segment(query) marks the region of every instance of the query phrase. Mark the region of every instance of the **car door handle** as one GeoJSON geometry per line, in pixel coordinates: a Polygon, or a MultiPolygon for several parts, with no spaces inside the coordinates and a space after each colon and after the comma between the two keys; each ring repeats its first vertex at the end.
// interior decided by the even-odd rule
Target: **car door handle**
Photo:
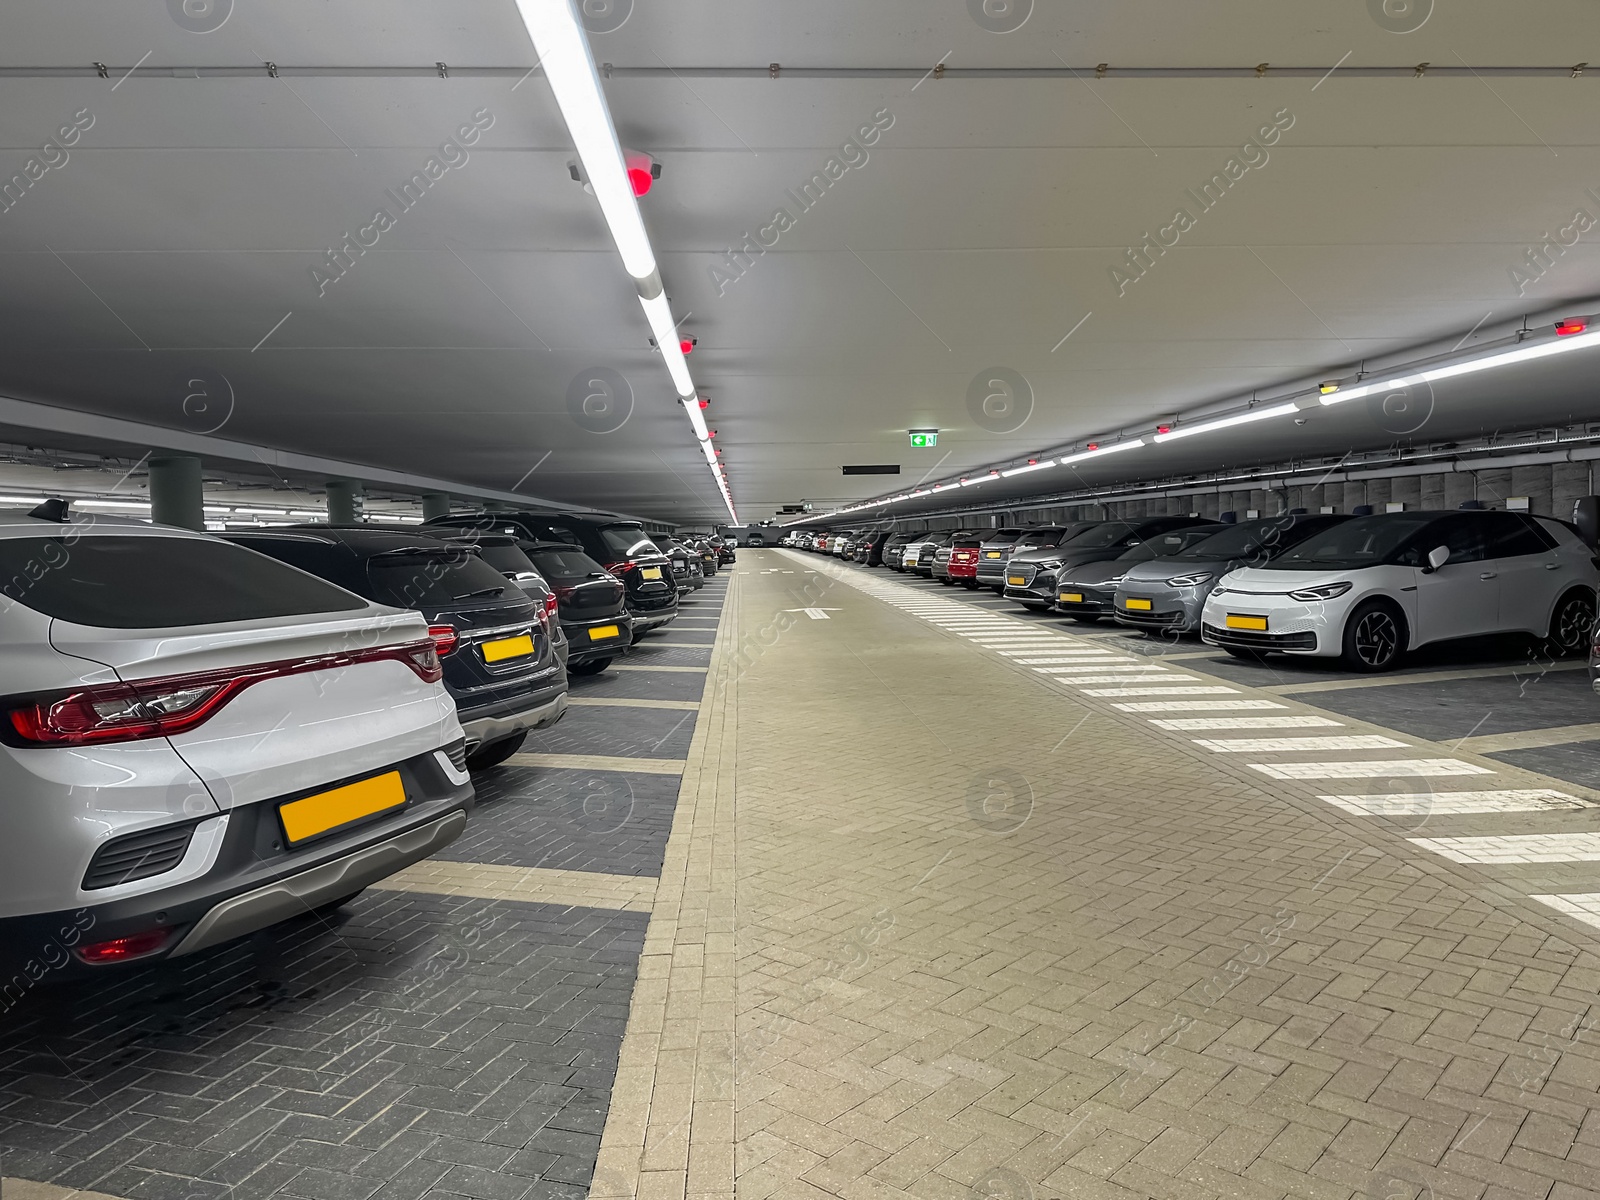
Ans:
{"type": "Polygon", "coordinates": [[[1496,579],[1498,573],[1490,571],[1491,572],[1484,572],[1480,574],[1480,580],[1486,581],[1496,579]]]}
{"type": "Polygon", "coordinates": [[[1560,563],[1547,563],[1542,565],[1544,565],[1544,569],[1551,571],[1558,570],[1560,569],[1560,563]]]}

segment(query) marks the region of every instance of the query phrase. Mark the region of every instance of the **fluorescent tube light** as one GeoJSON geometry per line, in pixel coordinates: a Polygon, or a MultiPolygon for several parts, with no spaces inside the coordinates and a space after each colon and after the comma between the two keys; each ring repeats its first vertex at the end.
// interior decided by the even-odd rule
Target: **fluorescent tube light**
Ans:
{"type": "Polygon", "coordinates": [[[1144,439],[1140,438],[1094,449],[1064,457],[1059,460],[1059,465],[1069,465],[1127,451],[1145,445],[1144,439]]]}
{"type": "Polygon", "coordinates": [[[1176,427],[1166,434],[1155,434],[1153,440],[1158,444],[1177,439],[1254,422],[1300,411],[1299,405],[1293,401],[1251,410],[1243,413],[1190,425],[1176,427]]]}
{"type": "MultiPolygon", "coordinates": [[[[687,401],[694,401],[697,397],[681,346],[667,297],[662,291],[651,299],[640,300],[656,342],[679,395],[687,401]]],[[[698,402],[685,404],[685,409],[693,414],[699,413],[698,402]]]]}

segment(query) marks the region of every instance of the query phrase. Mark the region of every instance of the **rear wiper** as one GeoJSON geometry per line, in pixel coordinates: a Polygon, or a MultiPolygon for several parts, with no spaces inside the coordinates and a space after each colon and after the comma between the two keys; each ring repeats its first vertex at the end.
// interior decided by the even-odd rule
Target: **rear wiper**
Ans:
{"type": "Polygon", "coordinates": [[[453,597],[454,600],[462,600],[498,596],[504,593],[506,588],[502,586],[487,588],[453,597]]]}

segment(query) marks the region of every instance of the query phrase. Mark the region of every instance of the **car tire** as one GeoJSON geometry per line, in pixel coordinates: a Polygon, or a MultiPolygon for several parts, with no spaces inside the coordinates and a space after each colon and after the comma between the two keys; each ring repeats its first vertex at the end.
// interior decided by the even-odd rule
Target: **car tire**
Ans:
{"type": "Polygon", "coordinates": [[[603,672],[614,661],[612,657],[605,657],[590,660],[576,664],[570,664],[567,669],[568,676],[592,676],[603,672]]]}
{"type": "Polygon", "coordinates": [[[1101,618],[1099,614],[1068,613],[1067,615],[1073,620],[1085,624],[1094,624],[1099,622],[1101,618]]]}
{"type": "Polygon", "coordinates": [[[1589,649],[1596,622],[1595,596],[1583,589],[1574,589],[1560,598],[1552,616],[1546,640],[1546,649],[1552,656],[1560,658],[1577,657],[1589,649]]]}
{"type": "Polygon", "coordinates": [[[1375,673],[1393,669],[1403,656],[1408,639],[1405,618],[1397,606],[1388,600],[1377,599],[1363,602],[1347,618],[1342,641],[1342,659],[1353,669],[1366,673],[1375,673]]]}
{"type": "Polygon", "coordinates": [[[466,764],[469,772],[475,772],[499,765],[520,749],[526,739],[527,731],[523,731],[482,745],[466,756],[466,764]]]}
{"type": "Polygon", "coordinates": [[[966,588],[973,591],[977,590],[979,586],[975,581],[967,581],[962,585],[966,588]]]}

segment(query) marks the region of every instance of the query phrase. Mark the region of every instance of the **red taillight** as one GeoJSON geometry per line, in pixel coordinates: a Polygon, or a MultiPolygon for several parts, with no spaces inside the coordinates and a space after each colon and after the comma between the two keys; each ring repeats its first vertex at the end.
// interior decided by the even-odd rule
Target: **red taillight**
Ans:
{"type": "Polygon", "coordinates": [[[1558,322],[1555,327],[1556,333],[1560,336],[1566,336],[1583,333],[1587,327],[1587,318],[1573,318],[1558,322]]]}
{"type": "Polygon", "coordinates": [[[437,655],[441,658],[450,654],[456,647],[459,639],[457,631],[453,625],[430,625],[428,631],[437,651],[437,655]]]}
{"type": "Polygon", "coordinates": [[[610,573],[620,575],[625,572],[634,568],[637,564],[630,560],[604,564],[604,569],[610,573]]]}
{"type": "Polygon", "coordinates": [[[435,641],[431,640],[215,671],[105,685],[16,702],[6,712],[11,733],[25,745],[80,745],[139,740],[183,733],[205,722],[247,687],[265,680],[377,661],[400,661],[426,682],[437,682],[443,677],[435,641]]]}
{"type": "Polygon", "coordinates": [[[559,604],[558,594],[552,593],[545,597],[543,611],[547,619],[554,617],[558,614],[559,604]]]}
{"type": "Polygon", "coordinates": [[[91,964],[103,964],[137,958],[160,950],[169,942],[173,931],[169,929],[160,929],[81,946],[76,951],[83,962],[91,964]]]}

